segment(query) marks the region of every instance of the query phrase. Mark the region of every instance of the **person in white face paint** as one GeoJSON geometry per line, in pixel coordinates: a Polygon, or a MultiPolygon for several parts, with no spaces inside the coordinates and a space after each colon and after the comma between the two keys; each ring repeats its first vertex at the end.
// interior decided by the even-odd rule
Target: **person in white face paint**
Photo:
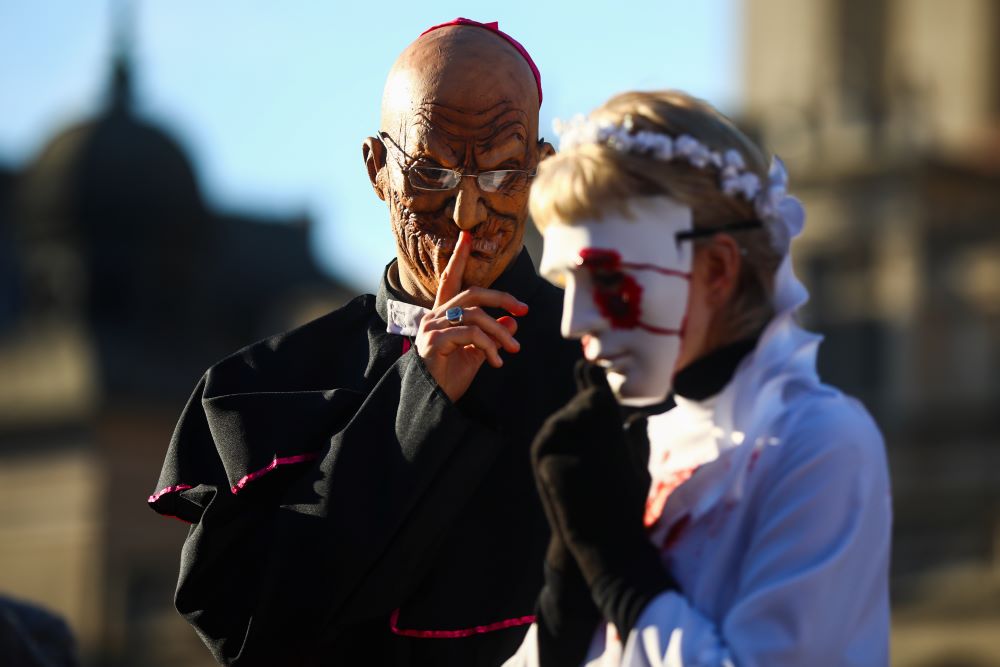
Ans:
{"type": "Polygon", "coordinates": [[[875,666],[888,664],[889,611],[887,583],[891,525],[890,489],[882,435],[861,404],[820,381],[814,366],[819,337],[798,327],[794,314],[808,296],[791,269],[790,242],[801,230],[805,215],[799,202],[786,194],[785,167],[775,158],[769,168],[759,149],[712,107],[681,92],[625,93],[562,128],[562,152],[541,166],[531,194],[531,213],[545,236],[542,275],[565,288],[562,335],[580,339],[588,362],[577,369],[579,394],[544,425],[531,448],[535,476],[552,531],[536,620],[510,665],[675,666],[875,666]],[[635,419],[636,406],[650,416],[635,419]]]}

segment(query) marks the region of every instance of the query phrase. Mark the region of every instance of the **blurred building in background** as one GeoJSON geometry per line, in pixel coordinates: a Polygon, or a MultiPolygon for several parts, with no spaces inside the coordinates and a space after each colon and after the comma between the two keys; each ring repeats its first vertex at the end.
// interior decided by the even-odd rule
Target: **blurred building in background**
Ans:
{"type": "MultiPolygon", "coordinates": [[[[744,0],[744,105],[741,122],[789,164],[793,190],[805,201],[810,221],[796,247],[798,272],[812,293],[805,324],[827,335],[819,356],[823,376],[866,402],[886,433],[894,482],[894,664],[904,667],[1000,665],[1000,258],[1000,1],[988,0],[744,0]]],[[[36,601],[67,617],[89,664],[104,667],[212,664],[200,642],[171,606],[178,556],[186,527],[153,515],[145,506],[176,418],[204,367],[243,345],[329,310],[350,297],[348,291],[317,271],[308,248],[309,219],[265,219],[215,210],[205,202],[189,159],[167,129],[150,124],[132,110],[130,62],[123,50],[113,65],[107,107],[96,119],[60,131],[29,165],[16,171],[0,170],[0,592],[36,601]]]]}
{"type": "Polygon", "coordinates": [[[787,159],[794,192],[803,199],[809,216],[805,234],[796,246],[797,271],[812,293],[806,325],[827,335],[820,352],[821,373],[830,381],[863,399],[886,433],[894,487],[894,665],[1000,665],[1000,326],[1000,4],[994,0],[746,0],[744,116],[769,149],[787,159]]]}
{"type": "Polygon", "coordinates": [[[97,118],[60,131],[22,172],[0,174],[0,592],[40,603],[65,616],[76,633],[87,665],[211,665],[206,649],[171,606],[184,525],[155,516],[146,506],[177,416],[205,367],[262,336],[289,328],[342,304],[350,294],[318,271],[309,249],[309,219],[277,219],[215,211],[206,204],[188,157],[169,132],[142,119],[132,110],[130,62],[123,51],[114,62],[107,107],[97,118]]]}

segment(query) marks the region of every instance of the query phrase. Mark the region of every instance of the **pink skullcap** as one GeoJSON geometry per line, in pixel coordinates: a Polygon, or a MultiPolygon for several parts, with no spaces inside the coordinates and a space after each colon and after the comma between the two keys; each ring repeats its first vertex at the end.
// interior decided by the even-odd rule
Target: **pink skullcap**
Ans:
{"type": "Polygon", "coordinates": [[[465,26],[472,26],[490,30],[507,41],[518,51],[528,64],[535,78],[540,105],[542,101],[542,89],[540,72],[525,47],[508,34],[499,30],[497,21],[487,23],[483,23],[460,17],[451,21],[433,26],[424,31],[420,36],[421,37],[435,30],[446,27],[458,25],[465,26]]]}

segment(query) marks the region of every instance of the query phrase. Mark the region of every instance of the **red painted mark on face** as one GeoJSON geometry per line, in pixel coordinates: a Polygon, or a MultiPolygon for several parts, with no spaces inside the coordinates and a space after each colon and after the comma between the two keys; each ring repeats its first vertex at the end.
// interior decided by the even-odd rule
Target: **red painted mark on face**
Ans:
{"type": "Polygon", "coordinates": [[[635,328],[639,322],[642,288],[633,278],[622,272],[621,257],[616,251],[587,248],[580,251],[581,266],[590,273],[592,288],[592,296],[602,315],[616,328],[635,328]]]}
{"type": "Polygon", "coordinates": [[[669,329],[647,325],[641,321],[641,304],[643,288],[633,277],[624,272],[624,269],[653,271],[666,275],[690,280],[690,274],[680,271],[650,264],[622,262],[620,254],[616,250],[607,249],[585,248],[580,251],[580,266],[586,269],[591,276],[592,296],[602,316],[610,322],[613,328],[622,328],[626,329],[639,328],[661,335],[681,335],[682,329],[669,329]]]}

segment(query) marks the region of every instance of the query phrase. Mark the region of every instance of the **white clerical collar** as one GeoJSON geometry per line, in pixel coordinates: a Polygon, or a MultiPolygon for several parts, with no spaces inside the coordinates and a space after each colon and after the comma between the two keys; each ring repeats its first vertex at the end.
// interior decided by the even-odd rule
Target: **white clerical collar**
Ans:
{"type": "Polygon", "coordinates": [[[387,333],[408,336],[416,336],[421,319],[430,311],[423,307],[387,298],[386,302],[387,316],[387,333]]]}

